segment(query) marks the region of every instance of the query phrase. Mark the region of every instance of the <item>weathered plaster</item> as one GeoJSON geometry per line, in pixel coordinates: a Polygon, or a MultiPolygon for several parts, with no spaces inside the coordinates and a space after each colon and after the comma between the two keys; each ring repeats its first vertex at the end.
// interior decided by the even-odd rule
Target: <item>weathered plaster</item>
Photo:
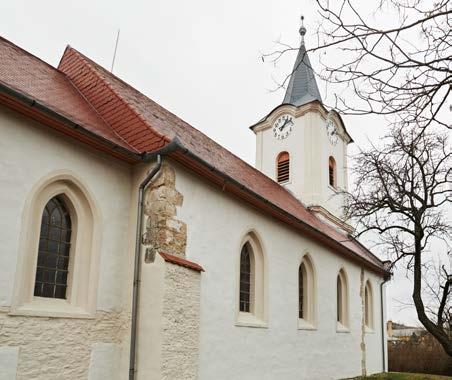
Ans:
{"type": "Polygon", "coordinates": [[[19,347],[11,346],[0,346],[0,380],[12,380],[16,379],[19,351],[19,347]]]}
{"type": "Polygon", "coordinates": [[[119,379],[120,361],[121,350],[119,345],[115,343],[94,343],[92,347],[89,366],[88,380],[92,380],[119,379]]]}
{"type": "Polygon", "coordinates": [[[200,286],[201,274],[196,271],[179,266],[167,263],[165,273],[165,286],[163,302],[162,345],[162,378],[176,380],[193,380],[197,378],[199,344],[200,298],[200,286]]]}
{"type": "Polygon", "coordinates": [[[365,335],[366,331],[365,320],[365,287],[364,270],[365,269],[361,268],[360,279],[360,287],[361,309],[361,346],[360,344],[361,350],[361,368],[362,376],[366,376],[367,372],[366,363],[366,352],[365,335]]]}
{"type": "Polygon", "coordinates": [[[184,380],[197,379],[199,344],[200,299],[200,288],[201,274],[197,271],[166,262],[156,253],[161,252],[185,256],[187,233],[186,223],[176,218],[177,210],[183,204],[183,196],[176,188],[175,168],[164,162],[160,171],[150,184],[145,194],[145,228],[143,240],[143,251],[145,252],[142,264],[140,296],[140,313],[139,317],[137,366],[138,379],[153,379],[184,380]]]}
{"type": "MultiPolygon", "coordinates": [[[[61,379],[86,380],[88,376],[88,371],[92,346],[98,342],[119,344],[123,341],[129,329],[129,317],[126,313],[106,312],[98,312],[94,319],[48,318],[44,317],[10,316],[3,310],[0,314],[0,346],[18,347],[19,351],[17,373],[17,380],[27,380],[32,379],[36,380],[61,379]]],[[[120,379],[120,372],[115,379],[120,379]]]]}

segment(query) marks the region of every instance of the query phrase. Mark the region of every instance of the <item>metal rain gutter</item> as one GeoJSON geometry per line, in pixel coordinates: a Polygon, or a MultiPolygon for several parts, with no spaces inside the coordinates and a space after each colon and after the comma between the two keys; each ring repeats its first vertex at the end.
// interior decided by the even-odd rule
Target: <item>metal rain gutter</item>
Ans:
{"type": "Polygon", "coordinates": [[[382,345],[382,372],[387,372],[386,363],[386,354],[385,356],[386,351],[385,330],[386,329],[384,317],[384,308],[383,303],[384,305],[383,289],[384,285],[391,279],[391,274],[387,275],[389,276],[385,276],[384,280],[380,285],[380,299],[381,319],[381,323],[382,345]]]}
{"type": "Polygon", "coordinates": [[[0,94],[4,94],[31,108],[33,108],[62,123],[66,126],[90,138],[97,140],[102,144],[117,152],[121,153],[138,161],[143,160],[140,154],[131,151],[114,143],[103,137],[95,133],[90,131],[81,125],[75,122],[69,118],[41,103],[35,99],[6,85],[0,81],[0,94]]]}

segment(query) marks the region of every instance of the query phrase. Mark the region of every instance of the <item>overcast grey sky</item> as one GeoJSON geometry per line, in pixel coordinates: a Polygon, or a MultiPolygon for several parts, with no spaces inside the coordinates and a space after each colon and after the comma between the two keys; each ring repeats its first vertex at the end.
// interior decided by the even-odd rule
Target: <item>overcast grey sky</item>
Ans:
{"type": "MultiPolygon", "coordinates": [[[[275,50],[274,41],[279,39],[294,46],[299,44],[299,17],[303,13],[308,31],[306,38],[307,44],[314,44],[313,35],[317,19],[314,0],[241,0],[200,0],[184,1],[158,0],[120,1],[116,0],[38,1],[15,0],[0,2],[0,34],[11,41],[53,65],[57,65],[65,47],[69,44],[105,67],[111,67],[117,29],[121,30],[114,73],[248,162],[254,164],[255,145],[254,134],[247,128],[283,101],[283,92],[271,92],[275,87],[273,78],[281,78],[291,70],[295,56],[285,58],[277,67],[261,61],[260,53],[275,50]]],[[[411,285],[403,276],[404,271],[398,271],[396,280],[389,285],[388,294],[389,318],[415,324],[416,318],[412,308],[400,309],[395,300],[410,301],[411,285]]],[[[375,141],[387,131],[385,121],[376,117],[345,117],[346,127],[358,146],[367,146],[367,137],[375,141]]],[[[319,83],[321,93],[325,96],[325,84],[319,83]]]]}

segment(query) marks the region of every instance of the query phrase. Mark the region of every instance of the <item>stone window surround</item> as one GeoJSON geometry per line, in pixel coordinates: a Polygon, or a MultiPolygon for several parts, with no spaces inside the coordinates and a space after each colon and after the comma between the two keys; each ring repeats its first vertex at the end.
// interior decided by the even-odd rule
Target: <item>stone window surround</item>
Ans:
{"type": "Polygon", "coordinates": [[[236,257],[236,271],[237,275],[236,282],[236,320],[235,325],[244,327],[267,328],[267,272],[265,254],[260,239],[255,231],[249,231],[242,240],[236,257]],[[251,312],[239,312],[240,286],[240,260],[242,248],[247,243],[250,245],[252,253],[251,258],[252,271],[251,306],[251,312]]]}
{"type": "MultiPolygon", "coordinates": [[[[367,315],[367,319],[368,323],[366,324],[365,325],[365,332],[368,333],[373,333],[374,331],[374,301],[372,284],[371,283],[369,278],[365,283],[365,290],[367,290],[368,297],[368,301],[367,305],[365,302],[364,314],[367,315]]],[[[366,321],[366,316],[364,320],[366,321]]]]}
{"type": "MultiPolygon", "coordinates": [[[[317,300],[316,277],[316,273],[313,261],[310,254],[306,252],[302,256],[299,267],[302,265],[304,265],[306,276],[304,289],[303,303],[305,318],[298,318],[298,329],[303,330],[316,330],[317,328],[316,324],[317,314],[317,300]]],[[[298,277],[298,270],[297,275],[298,277]]]]}
{"type": "Polygon", "coordinates": [[[58,171],[46,176],[35,185],[29,195],[24,205],[17,266],[11,310],[10,315],[23,315],[53,317],[94,318],[96,309],[97,287],[99,273],[100,245],[100,215],[93,198],[87,189],[73,173],[68,171],[58,171]],[[73,223],[73,234],[70,255],[68,283],[66,299],[53,299],[33,296],[33,292],[36,270],[41,218],[43,210],[47,202],[56,195],[62,195],[66,201],[73,223]]]}
{"type": "MultiPolygon", "coordinates": [[[[336,326],[336,332],[341,333],[346,333],[350,332],[349,325],[349,298],[348,281],[346,272],[343,266],[339,271],[336,277],[336,284],[338,278],[341,282],[341,286],[342,292],[340,301],[341,303],[341,311],[342,309],[341,317],[341,321],[337,321],[336,326]]],[[[335,306],[338,307],[339,305],[335,306]]]]}

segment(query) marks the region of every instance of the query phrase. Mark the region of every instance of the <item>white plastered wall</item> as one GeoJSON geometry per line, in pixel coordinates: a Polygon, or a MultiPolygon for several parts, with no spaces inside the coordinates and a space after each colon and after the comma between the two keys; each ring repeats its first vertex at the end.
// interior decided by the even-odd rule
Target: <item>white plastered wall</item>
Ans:
{"type": "MultiPolygon", "coordinates": [[[[322,206],[335,215],[340,216],[342,201],[341,197],[337,195],[335,189],[329,186],[328,167],[328,160],[330,156],[335,157],[337,172],[337,188],[342,189],[347,189],[347,170],[346,165],[347,145],[345,138],[339,138],[336,145],[331,144],[326,133],[325,119],[319,111],[311,110],[296,117],[291,134],[285,140],[278,140],[273,135],[272,127],[273,121],[283,114],[296,115],[298,111],[292,106],[286,106],[275,110],[268,118],[267,122],[256,128],[256,167],[272,179],[276,179],[276,158],[280,152],[287,151],[290,155],[290,180],[284,186],[290,190],[297,198],[307,205],[318,205],[322,206]]],[[[339,131],[343,132],[339,119],[333,118],[339,131]]]]}
{"type": "MultiPolygon", "coordinates": [[[[206,270],[201,279],[201,306],[199,380],[239,379],[243,380],[260,379],[335,379],[361,375],[361,324],[360,267],[297,233],[283,224],[265,216],[196,176],[189,174],[182,167],[177,167],[177,188],[184,196],[184,203],[177,216],[188,225],[187,259],[197,262],[206,270]],[[267,303],[268,317],[267,328],[237,326],[236,311],[237,299],[237,258],[240,253],[240,244],[245,234],[251,230],[256,231],[260,237],[267,263],[266,278],[268,289],[267,303]],[[298,329],[298,266],[305,252],[309,252],[316,274],[317,309],[316,330],[298,329]],[[349,321],[350,331],[339,333],[336,329],[336,277],[341,266],[346,270],[349,289],[349,321]]],[[[366,336],[368,372],[380,371],[382,367],[379,289],[380,277],[369,274],[374,290],[375,332],[366,336]]]]}
{"type": "Polygon", "coordinates": [[[118,379],[124,377],[127,370],[129,301],[130,250],[128,246],[131,203],[131,193],[130,168],[110,157],[97,153],[77,142],[4,108],[0,107],[0,303],[0,318],[4,333],[0,338],[0,346],[19,347],[17,378],[49,378],[55,373],[67,378],[87,379],[89,367],[108,366],[108,361],[117,362],[118,351],[122,351],[118,379]],[[100,255],[95,318],[55,318],[13,317],[9,316],[17,273],[17,262],[19,254],[25,204],[35,186],[41,179],[62,172],[70,173],[85,186],[93,197],[100,215],[100,245],[94,254],[100,255]],[[99,342],[110,343],[117,347],[102,351],[102,355],[91,355],[92,348],[99,342]],[[42,348],[49,342],[56,342],[53,350],[42,348]],[[60,365],[61,360],[66,362],[63,370],[60,365]],[[95,363],[100,359],[105,363],[95,363]]]}

